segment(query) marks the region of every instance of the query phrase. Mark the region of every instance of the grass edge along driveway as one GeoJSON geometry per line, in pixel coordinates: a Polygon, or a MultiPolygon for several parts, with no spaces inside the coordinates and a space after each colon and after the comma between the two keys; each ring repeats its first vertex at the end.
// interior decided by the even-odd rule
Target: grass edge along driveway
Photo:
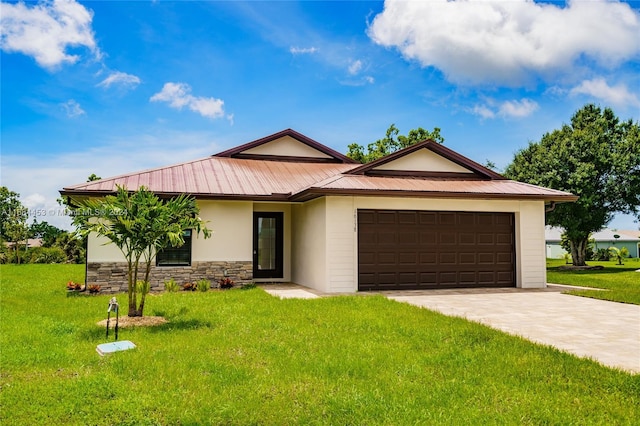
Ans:
{"type": "Polygon", "coordinates": [[[607,291],[593,290],[578,290],[568,291],[569,294],[624,303],[640,305],[640,272],[635,272],[640,266],[640,259],[625,259],[624,265],[618,265],[613,261],[604,262],[588,261],[589,266],[603,266],[604,270],[559,270],[558,268],[565,264],[564,260],[547,259],[547,282],[550,283],[602,289],[607,291]]]}
{"type": "MultiPolygon", "coordinates": [[[[185,292],[154,295],[148,301],[148,315],[164,315],[171,323],[153,328],[121,329],[120,339],[133,340],[138,349],[100,358],[95,351],[96,345],[104,342],[104,330],[94,324],[105,317],[109,295],[68,297],[64,285],[69,279],[83,281],[83,265],[3,265],[0,269],[0,348],[0,422],[4,425],[37,424],[375,424],[633,424],[640,416],[640,376],[619,371],[458,318],[449,317],[376,296],[346,296],[308,300],[279,300],[258,289],[200,293],[185,292]]],[[[118,295],[121,304],[127,296],[118,295]]]]}

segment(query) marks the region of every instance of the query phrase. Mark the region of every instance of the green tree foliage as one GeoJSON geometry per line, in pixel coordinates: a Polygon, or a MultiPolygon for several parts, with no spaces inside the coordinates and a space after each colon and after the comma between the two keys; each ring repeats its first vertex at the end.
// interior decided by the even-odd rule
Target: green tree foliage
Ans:
{"type": "Polygon", "coordinates": [[[441,128],[435,127],[432,131],[428,131],[422,128],[414,129],[409,132],[407,136],[399,135],[399,130],[392,123],[387,130],[385,137],[369,144],[365,154],[365,148],[357,143],[353,143],[348,146],[347,156],[361,163],[366,163],[374,161],[387,155],[399,150],[429,139],[433,140],[439,143],[444,143],[444,138],[440,135],[441,128]]]}
{"type": "Polygon", "coordinates": [[[0,240],[9,242],[14,250],[14,254],[13,258],[17,264],[21,262],[20,252],[21,246],[26,249],[26,241],[28,237],[28,224],[27,226],[28,211],[19,200],[19,194],[10,190],[3,185],[0,189],[0,240]]]}
{"type": "Polygon", "coordinates": [[[73,222],[83,236],[88,236],[92,232],[104,237],[119,248],[125,257],[128,267],[128,316],[142,316],[147,293],[142,293],[138,302],[136,286],[140,276],[139,268],[144,267],[144,282],[148,283],[151,265],[158,252],[168,247],[178,247],[184,244],[183,231],[191,228],[197,234],[202,233],[207,239],[212,233],[198,216],[199,212],[195,199],[184,194],[167,200],[162,200],[144,187],[130,194],[125,187],[118,187],[116,195],[110,195],[100,199],[89,199],[78,202],[73,214],[73,222]]]}
{"type": "Polygon", "coordinates": [[[570,192],[581,197],[574,203],[563,203],[547,214],[547,225],[562,227],[570,243],[570,249],[574,265],[585,265],[589,237],[590,233],[599,231],[610,221],[616,212],[637,212],[640,205],[640,131],[637,124],[631,121],[621,122],[611,109],[587,104],[572,116],[570,123],[557,130],[544,134],[541,140],[516,153],[514,160],[506,169],[504,175],[512,179],[570,192]]]}
{"type": "Polygon", "coordinates": [[[9,235],[9,229],[13,223],[17,220],[24,223],[27,219],[27,211],[20,201],[18,193],[11,191],[3,185],[0,189],[0,237],[5,241],[12,241],[9,235]]]}
{"type": "Polygon", "coordinates": [[[36,222],[35,217],[33,222],[29,228],[29,238],[42,239],[42,247],[52,247],[55,243],[57,237],[65,232],[65,231],[54,226],[45,221],[41,222],[36,222]]]}

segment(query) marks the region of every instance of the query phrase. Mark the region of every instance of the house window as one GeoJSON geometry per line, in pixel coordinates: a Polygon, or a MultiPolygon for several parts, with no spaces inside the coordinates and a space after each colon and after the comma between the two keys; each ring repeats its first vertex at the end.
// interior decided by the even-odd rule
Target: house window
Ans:
{"type": "Polygon", "coordinates": [[[184,244],[180,247],[169,247],[159,252],[156,257],[156,266],[191,266],[191,255],[192,247],[191,243],[192,237],[192,230],[186,230],[183,232],[184,244]]]}

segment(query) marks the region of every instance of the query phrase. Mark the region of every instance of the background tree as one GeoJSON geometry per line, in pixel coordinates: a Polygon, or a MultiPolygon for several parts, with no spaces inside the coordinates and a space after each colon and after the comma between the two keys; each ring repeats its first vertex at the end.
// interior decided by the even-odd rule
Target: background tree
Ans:
{"type": "Polygon", "coordinates": [[[190,228],[197,234],[203,233],[206,239],[212,234],[198,216],[199,211],[194,198],[183,195],[167,200],[161,200],[154,194],[143,187],[130,194],[124,187],[118,187],[116,195],[110,195],[100,199],[88,199],[77,203],[73,213],[73,221],[82,235],[87,236],[93,232],[106,238],[120,249],[127,261],[129,316],[142,316],[147,292],[142,292],[140,301],[138,301],[136,288],[138,282],[140,263],[144,263],[144,278],[142,287],[148,287],[151,264],[158,252],[167,247],[178,247],[184,244],[183,232],[190,228]]]}
{"type": "Polygon", "coordinates": [[[392,123],[386,132],[386,136],[368,145],[366,154],[364,147],[356,143],[350,144],[346,155],[351,158],[362,163],[367,163],[376,160],[394,152],[425,140],[430,139],[443,144],[444,140],[440,133],[441,129],[435,126],[432,132],[421,128],[410,130],[407,136],[399,135],[399,130],[392,123]]]}
{"type": "Polygon", "coordinates": [[[0,237],[5,241],[11,241],[7,233],[8,227],[14,219],[24,216],[26,221],[27,209],[22,204],[19,199],[19,194],[13,191],[10,191],[7,187],[3,186],[0,189],[0,237]]]}
{"type": "Polygon", "coordinates": [[[42,239],[42,247],[52,247],[55,243],[57,237],[65,232],[65,231],[54,226],[45,221],[39,222],[38,223],[34,217],[33,223],[29,227],[29,238],[42,239]]]}
{"type": "Polygon", "coordinates": [[[0,189],[0,240],[10,242],[14,251],[14,258],[16,263],[20,263],[20,252],[21,246],[26,249],[26,241],[28,237],[28,224],[27,226],[28,211],[19,200],[19,194],[10,190],[3,185],[0,189]]]}
{"type": "Polygon", "coordinates": [[[582,266],[586,264],[589,235],[602,229],[612,218],[615,212],[637,212],[640,205],[639,181],[640,176],[640,130],[637,123],[631,121],[621,122],[610,108],[602,109],[592,104],[587,104],[573,115],[569,124],[563,125],[561,129],[544,134],[541,140],[516,153],[513,161],[506,169],[504,175],[512,179],[570,192],[581,197],[574,203],[563,203],[547,214],[546,221],[548,225],[562,227],[569,242],[574,265],[582,266]]]}

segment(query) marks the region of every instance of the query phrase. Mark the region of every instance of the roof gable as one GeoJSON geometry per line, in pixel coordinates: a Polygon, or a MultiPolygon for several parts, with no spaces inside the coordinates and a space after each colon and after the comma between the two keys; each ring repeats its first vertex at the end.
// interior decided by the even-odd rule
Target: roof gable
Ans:
{"type": "Polygon", "coordinates": [[[306,162],[321,162],[353,164],[355,161],[332,149],[291,129],[287,129],[274,134],[222,152],[215,155],[217,157],[225,157],[249,159],[306,162]]]}
{"type": "Polygon", "coordinates": [[[431,140],[427,140],[390,154],[380,159],[349,171],[350,174],[379,176],[404,176],[438,178],[447,178],[503,180],[503,176],[431,140]]]}

